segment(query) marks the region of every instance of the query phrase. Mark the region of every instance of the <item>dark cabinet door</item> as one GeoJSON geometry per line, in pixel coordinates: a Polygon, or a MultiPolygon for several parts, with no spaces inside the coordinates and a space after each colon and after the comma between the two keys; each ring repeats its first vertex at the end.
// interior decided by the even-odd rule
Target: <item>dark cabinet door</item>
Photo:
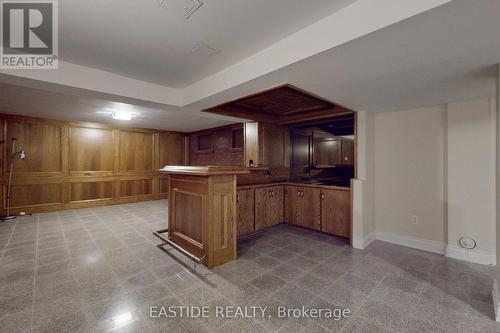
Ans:
{"type": "Polygon", "coordinates": [[[254,189],[243,189],[237,191],[237,210],[238,232],[238,236],[249,234],[255,231],[254,222],[254,189]]]}
{"type": "Polygon", "coordinates": [[[350,238],[351,217],[350,196],[350,191],[336,190],[322,190],[321,199],[322,197],[321,206],[321,231],[327,233],[346,238],[350,238]]]}
{"type": "Polygon", "coordinates": [[[340,155],[341,145],[339,140],[335,139],[315,139],[314,142],[313,148],[314,164],[318,166],[327,166],[336,165],[340,163],[340,155]]]}
{"type": "Polygon", "coordinates": [[[320,230],[321,226],[320,213],[320,200],[321,190],[314,188],[303,188],[302,191],[303,191],[301,199],[301,210],[302,214],[300,218],[302,226],[311,229],[320,230]]]}
{"type": "Polygon", "coordinates": [[[341,143],[341,157],[340,164],[349,165],[354,165],[354,142],[349,140],[342,140],[341,143]]]}
{"type": "Polygon", "coordinates": [[[255,193],[255,227],[256,231],[271,227],[279,224],[284,221],[284,186],[273,186],[271,187],[256,188],[255,193]]]}
{"type": "Polygon", "coordinates": [[[285,206],[286,212],[286,221],[290,224],[311,229],[320,230],[321,223],[320,216],[320,190],[315,188],[292,186],[287,186],[285,206]]]}
{"type": "Polygon", "coordinates": [[[300,133],[292,132],[291,137],[292,144],[291,147],[291,159],[292,169],[298,169],[306,167],[311,165],[310,154],[311,156],[310,140],[310,136],[300,133]]]}
{"type": "Polygon", "coordinates": [[[262,150],[262,165],[268,167],[289,167],[289,156],[290,136],[288,128],[264,123],[261,126],[262,130],[259,132],[262,138],[260,147],[262,150]]]}

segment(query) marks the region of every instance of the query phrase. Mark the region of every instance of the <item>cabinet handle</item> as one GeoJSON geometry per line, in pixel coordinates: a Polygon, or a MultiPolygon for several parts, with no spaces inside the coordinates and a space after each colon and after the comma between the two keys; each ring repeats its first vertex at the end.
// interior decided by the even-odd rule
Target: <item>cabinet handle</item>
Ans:
{"type": "Polygon", "coordinates": [[[325,196],[324,193],[321,193],[320,197],[322,201],[323,199],[324,201],[325,196]]]}
{"type": "Polygon", "coordinates": [[[236,202],[239,203],[240,199],[238,193],[236,197],[236,202]]]}

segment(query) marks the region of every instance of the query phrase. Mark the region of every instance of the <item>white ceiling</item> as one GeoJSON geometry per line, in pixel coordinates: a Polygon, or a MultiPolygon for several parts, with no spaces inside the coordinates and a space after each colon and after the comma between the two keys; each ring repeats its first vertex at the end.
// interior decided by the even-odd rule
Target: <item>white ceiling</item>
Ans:
{"type": "Polygon", "coordinates": [[[130,101],[122,102],[114,101],[110,99],[119,100],[112,98],[97,98],[84,91],[66,90],[62,92],[45,90],[26,86],[22,86],[5,83],[0,83],[0,113],[5,113],[61,120],[67,120],[113,124],[117,126],[124,127],[150,128],[184,132],[188,132],[206,128],[221,126],[230,123],[238,122],[238,118],[222,117],[207,113],[200,114],[198,110],[185,107],[184,108],[146,103],[139,101],[130,101]],[[101,113],[110,110],[124,110],[140,114],[131,121],[114,120],[109,114],[101,113]]]}
{"type": "MultiPolygon", "coordinates": [[[[113,104],[115,109],[135,107],[144,116],[131,121],[131,126],[189,131],[221,125],[236,121],[225,117],[203,113],[199,110],[279,84],[288,82],[323,97],[357,110],[378,111],[388,111],[414,108],[495,95],[495,76],[494,65],[500,62],[500,21],[497,16],[500,11],[500,0],[455,0],[449,3],[366,35],[279,69],[270,71],[242,84],[237,83],[190,104],[178,107],[159,103],[147,103],[143,101],[79,90],[74,88],[58,89],[44,83],[0,74],[0,82],[5,82],[0,88],[0,112],[14,113],[45,117],[103,122],[108,118],[95,112],[109,106],[112,101],[119,101],[124,104],[113,104]],[[42,90],[38,92],[32,91],[33,87],[42,90]]],[[[38,74],[37,79],[43,81],[49,73],[38,74]]],[[[101,53],[95,53],[94,60],[101,60],[101,53]]],[[[187,88],[177,93],[186,95],[187,88]]],[[[220,83],[213,79],[208,85],[220,83]]],[[[61,49],[66,49],[63,43],[61,49]]]]}
{"type": "Polygon", "coordinates": [[[202,0],[205,4],[186,21],[183,7],[192,5],[192,0],[163,0],[164,7],[160,8],[157,0],[65,0],[60,2],[60,51],[62,60],[115,73],[140,80],[178,88],[182,88],[222,69],[254,53],[356,1],[357,0],[321,0],[307,1],[285,0],[202,0]],[[218,54],[207,56],[191,53],[199,44],[218,50],[218,54]]]}
{"type": "Polygon", "coordinates": [[[245,84],[201,100],[191,105],[201,109],[285,82],[291,83],[325,98],[358,111],[393,111],[447,103],[456,101],[495,96],[496,66],[500,61],[500,1],[496,0],[471,1],[467,0],[453,0],[452,2],[359,38],[263,76],[245,84]]]}

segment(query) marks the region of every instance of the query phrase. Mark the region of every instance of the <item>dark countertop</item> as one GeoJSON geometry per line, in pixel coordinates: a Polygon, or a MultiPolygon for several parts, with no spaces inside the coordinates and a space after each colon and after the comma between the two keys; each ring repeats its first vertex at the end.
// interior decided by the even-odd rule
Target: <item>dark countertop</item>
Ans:
{"type": "Polygon", "coordinates": [[[316,181],[311,182],[296,180],[297,181],[290,180],[292,181],[284,181],[264,183],[258,184],[238,185],[237,188],[240,189],[245,189],[265,187],[281,185],[296,186],[316,188],[331,189],[339,190],[350,191],[350,186],[342,186],[316,181]]]}

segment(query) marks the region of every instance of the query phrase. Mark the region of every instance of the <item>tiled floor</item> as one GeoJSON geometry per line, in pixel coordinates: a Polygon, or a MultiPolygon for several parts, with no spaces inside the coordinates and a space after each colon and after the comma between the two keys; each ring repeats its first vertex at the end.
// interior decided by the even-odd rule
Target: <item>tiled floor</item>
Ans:
{"type": "Polygon", "coordinates": [[[167,212],[165,200],[134,204],[42,214],[0,224],[0,332],[7,332],[189,332],[318,332],[331,331],[354,332],[500,332],[492,318],[491,281],[492,268],[463,263],[432,254],[376,241],[363,252],[350,249],[339,239],[283,225],[240,244],[240,259],[210,272],[200,266],[193,275],[190,262],[179,255],[171,257],[155,247],[158,242],[150,232],[164,226],[167,212]],[[272,318],[220,319],[210,312],[211,318],[197,319],[148,318],[151,305],[165,306],[176,305],[224,306],[267,306],[272,318]],[[298,307],[303,305],[313,308],[349,308],[353,314],[349,319],[279,319],[276,315],[277,306],[298,307]]]}

